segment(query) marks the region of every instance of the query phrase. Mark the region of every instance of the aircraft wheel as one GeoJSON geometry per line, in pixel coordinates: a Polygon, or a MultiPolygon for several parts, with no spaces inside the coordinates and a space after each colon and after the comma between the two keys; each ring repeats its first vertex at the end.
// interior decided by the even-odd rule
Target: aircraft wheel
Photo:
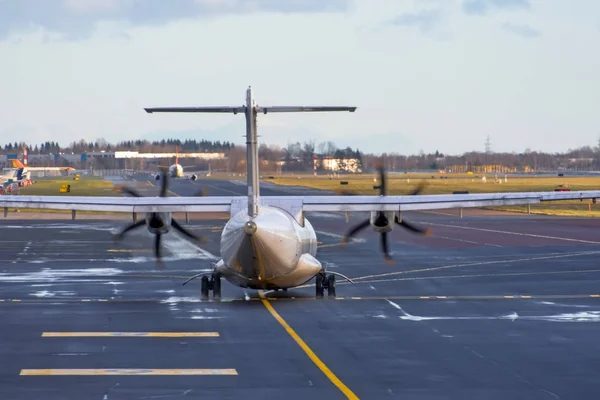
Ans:
{"type": "Polygon", "coordinates": [[[214,298],[219,299],[221,298],[221,279],[219,275],[214,275],[212,279],[212,283],[213,295],[214,298]]]}
{"type": "Polygon", "coordinates": [[[319,272],[316,276],[316,285],[315,283],[316,291],[316,297],[318,298],[322,298],[324,294],[324,274],[319,272]]]}
{"type": "Polygon", "coordinates": [[[209,280],[207,276],[202,276],[201,281],[201,293],[202,299],[207,299],[209,294],[209,280]]]}
{"type": "Polygon", "coordinates": [[[328,296],[330,297],[334,297],[336,296],[335,281],[335,275],[331,274],[327,277],[328,296]]]}

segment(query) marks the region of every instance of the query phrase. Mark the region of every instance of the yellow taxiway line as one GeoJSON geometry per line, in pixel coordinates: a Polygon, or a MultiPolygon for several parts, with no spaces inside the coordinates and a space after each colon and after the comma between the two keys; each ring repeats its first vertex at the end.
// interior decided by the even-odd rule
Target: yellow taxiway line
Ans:
{"type": "Polygon", "coordinates": [[[43,332],[41,337],[165,337],[169,338],[178,337],[219,337],[219,332],[43,332]]]}
{"type": "Polygon", "coordinates": [[[107,375],[239,375],[235,369],[23,369],[19,372],[21,376],[54,376],[61,375],[65,376],[82,375],[92,376],[107,375]]]}
{"type": "Polygon", "coordinates": [[[327,367],[301,338],[279,314],[268,301],[261,297],[261,301],[274,318],[282,325],[287,332],[296,342],[314,363],[341,392],[349,399],[358,399],[358,397],[327,367]]]}

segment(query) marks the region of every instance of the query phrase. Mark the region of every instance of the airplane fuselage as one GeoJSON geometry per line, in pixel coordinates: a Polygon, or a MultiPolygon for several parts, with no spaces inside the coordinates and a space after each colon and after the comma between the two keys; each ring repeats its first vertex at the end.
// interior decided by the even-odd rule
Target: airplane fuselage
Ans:
{"type": "Polygon", "coordinates": [[[246,211],[242,211],[232,217],[224,228],[221,237],[221,253],[222,259],[215,267],[222,277],[237,286],[255,289],[280,289],[289,288],[304,284],[322,270],[322,264],[316,259],[317,245],[316,233],[308,220],[304,218],[304,226],[298,223],[292,215],[278,208],[261,206],[256,217],[249,217],[246,211]]]}
{"type": "Polygon", "coordinates": [[[170,166],[169,171],[169,176],[172,177],[179,178],[183,177],[183,168],[181,165],[177,164],[174,164],[170,166]]]}

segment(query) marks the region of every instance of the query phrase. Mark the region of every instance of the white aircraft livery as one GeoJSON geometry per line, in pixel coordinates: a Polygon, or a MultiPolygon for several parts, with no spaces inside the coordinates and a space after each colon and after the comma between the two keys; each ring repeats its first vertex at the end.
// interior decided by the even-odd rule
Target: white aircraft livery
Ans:
{"type": "Polygon", "coordinates": [[[122,237],[127,231],[145,225],[155,236],[155,253],[160,261],[160,237],[172,227],[192,240],[199,239],[186,230],[170,215],[174,212],[228,212],[230,217],[221,234],[220,249],[221,258],[211,272],[200,274],[191,278],[200,277],[202,297],[208,297],[211,290],[215,299],[221,296],[221,278],[235,285],[246,288],[275,290],[292,288],[304,284],[315,277],[316,297],[323,297],[325,289],[330,296],[335,296],[335,276],[347,278],[336,272],[326,271],[317,258],[317,236],[311,224],[305,216],[305,212],[370,212],[370,217],[348,232],[347,237],[369,226],[381,235],[381,246],[386,259],[390,259],[387,250],[387,234],[397,225],[418,233],[427,232],[411,225],[402,219],[401,212],[407,210],[418,210],[535,204],[546,201],[600,198],[600,191],[541,192],[429,195],[390,196],[386,194],[385,175],[381,169],[380,195],[330,196],[260,196],[257,132],[257,117],[259,113],[346,111],[354,112],[356,107],[338,106],[257,106],[251,88],[247,88],[245,106],[229,106],[146,108],[146,112],[225,113],[244,114],[246,122],[248,196],[212,196],[167,197],[168,170],[162,173],[160,197],[142,197],[130,188],[126,190],[133,197],[39,196],[0,196],[0,204],[6,216],[9,207],[72,210],[73,219],[77,210],[145,213],[145,218],[126,227],[117,237],[122,237]]]}

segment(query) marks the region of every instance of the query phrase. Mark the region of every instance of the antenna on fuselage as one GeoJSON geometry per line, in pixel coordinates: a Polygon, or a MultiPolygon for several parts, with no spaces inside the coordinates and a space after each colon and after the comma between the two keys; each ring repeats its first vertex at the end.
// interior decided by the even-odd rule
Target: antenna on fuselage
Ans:
{"type": "Polygon", "coordinates": [[[220,106],[198,107],[175,107],[143,108],[147,113],[162,112],[189,113],[234,113],[232,114],[244,113],[246,120],[246,139],[247,161],[248,205],[248,215],[254,218],[257,214],[260,195],[257,126],[257,116],[259,112],[266,114],[269,112],[314,112],[337,111],[345,111],[354,112],[357,107],[341,106],[279,106],[259,107],[255,103],[251,87],[248,87],[246,94],[246,105],[240,107],[220,106]]]}

